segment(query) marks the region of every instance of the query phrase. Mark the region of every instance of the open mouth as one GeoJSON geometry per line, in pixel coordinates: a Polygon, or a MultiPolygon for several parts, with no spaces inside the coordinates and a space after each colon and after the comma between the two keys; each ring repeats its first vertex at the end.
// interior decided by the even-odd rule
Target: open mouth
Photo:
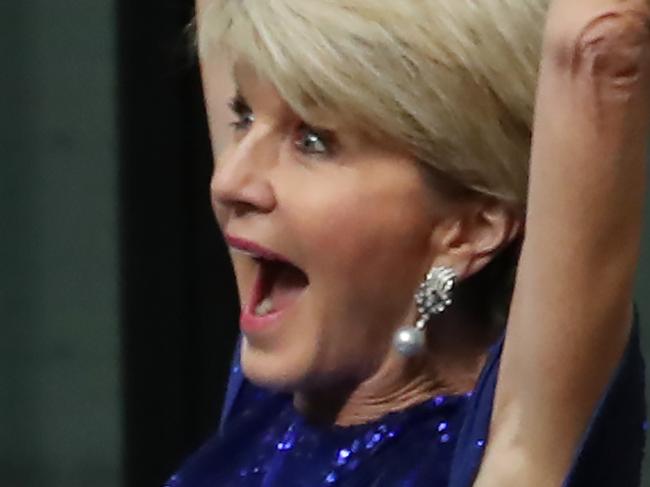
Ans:
{"type": "Polygon", "coordinates": [[[254,284],[247,301],[242,311],[240,323],[244,331],[253,332],[276,322],[280,314],[294,304],[309,284],[309,279],[306,273],[287,258],[280,254],[255,242],[230,235],[226,235],[226,241],[231,249],[252,259],[256,266],[257,271],[254,284]]]}
{"type": "Polygon", "coordinates": [[[268,316],[281,312],[293,304],[300,294],[309,285],[309,280],[305,272],[287,261],[257,257],[253,259],[258,263],[257,277],[250,298],[248,309],[255,315],[259,317],[268,316]]]}

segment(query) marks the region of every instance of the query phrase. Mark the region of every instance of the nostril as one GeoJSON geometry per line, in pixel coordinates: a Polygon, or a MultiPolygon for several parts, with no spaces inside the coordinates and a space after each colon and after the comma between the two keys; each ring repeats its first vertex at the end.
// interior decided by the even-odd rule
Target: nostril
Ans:
{"type": "Polygon", "coordinates": [[[224,194],[217,194],[213,192],[212,194],[211,201],[212,209],[218,220],[222,220],[225,215],[229,214],[236,217],[240,217],[250,213],[259,212],[259,208],[255,205],[244,200],[224,194]]]}
{"type": "Polygon", "coordinates": [[[242,201],[237,201],[230,204],[230,207],[234,217],[241,217],[253,213],[260,213],[259,207],[249,203],[242,201]]]}

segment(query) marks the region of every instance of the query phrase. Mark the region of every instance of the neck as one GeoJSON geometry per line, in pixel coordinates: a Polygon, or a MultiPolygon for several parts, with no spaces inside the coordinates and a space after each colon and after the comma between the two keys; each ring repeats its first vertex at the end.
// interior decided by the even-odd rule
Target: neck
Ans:
{"type": "Polygon", "coordinates": [[[419,357],[407,359],[392,350],[388,350],[381,364],[373,374],[366,378],[343,386],[322,388],[322,390],[302,391],[294,394],[294,404],[301,413],[315,421],[342,426],[362,424],[378,419],[390,413],[403,410],[437,396],[463,394],[473,390],[479,374],[485,362],[488,347],[496,338],[476,330],[486,329],[474,324],[450,316],[430,324],[427,350],[419,357]]]}

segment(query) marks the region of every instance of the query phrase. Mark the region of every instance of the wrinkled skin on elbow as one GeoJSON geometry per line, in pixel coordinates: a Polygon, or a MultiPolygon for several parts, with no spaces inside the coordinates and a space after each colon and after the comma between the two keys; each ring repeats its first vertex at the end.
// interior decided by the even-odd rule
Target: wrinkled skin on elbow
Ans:
{"type": "Polygon", "coordinates": [[[556,3],[550,13],[549,25],[544,48],[546,59],[550,59],[555,68],[568,72],[575,77],[590,78],[599,83],[604,83],[612,87],[627,90],[638,89],[648,70],[650,46],[650,8],[647,1],[641,0],[610,2],[600,1],[603,5],[600,12],[586,7],[595,2],[577,1],[556,3]],[[561,16],[563,21],[552,23],[552,16],[561,16]]]}
{"type": "MultiPolygon", "coordinates": [[[[593,128],[600,134],[612,137],[615,132],[619,134],[618,145],[626,146],[623,139],[631,135],[629,129],[633,125],[647,132],[650,115],[647,109],[650,104],[650,2],[646,0],[574,0],[570,2],[554,2],[550,10],[544,44],[542,70],[549,76],[556,78],[557,87],[569,91],[573,107],[591,118],[593,128]]],[[[552,104],[556,94],[546,91],[538,101],[552,104]]]]}

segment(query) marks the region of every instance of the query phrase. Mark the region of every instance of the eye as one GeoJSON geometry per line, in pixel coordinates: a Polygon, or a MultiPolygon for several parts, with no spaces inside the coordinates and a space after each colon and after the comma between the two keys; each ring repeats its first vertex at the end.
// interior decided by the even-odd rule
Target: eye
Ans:
{"type": "Polygon", "coordinates": [[[242,95],[238,94],[228,103],[230,109],[236,117],[236,121],[229,123],[236,130],[246,130],[251,126],[255,119],[255,117],[250,107],[242,95]]]}
{"type": "Polygon", "coordinates": [[[320,130],[305,124],[302,124],[298,130],[297,136],[295,142],[295,146],[299,151],[309,155],[330,155],[334,152],[335,140],[333,132],[325,130],[320,130]]]}

